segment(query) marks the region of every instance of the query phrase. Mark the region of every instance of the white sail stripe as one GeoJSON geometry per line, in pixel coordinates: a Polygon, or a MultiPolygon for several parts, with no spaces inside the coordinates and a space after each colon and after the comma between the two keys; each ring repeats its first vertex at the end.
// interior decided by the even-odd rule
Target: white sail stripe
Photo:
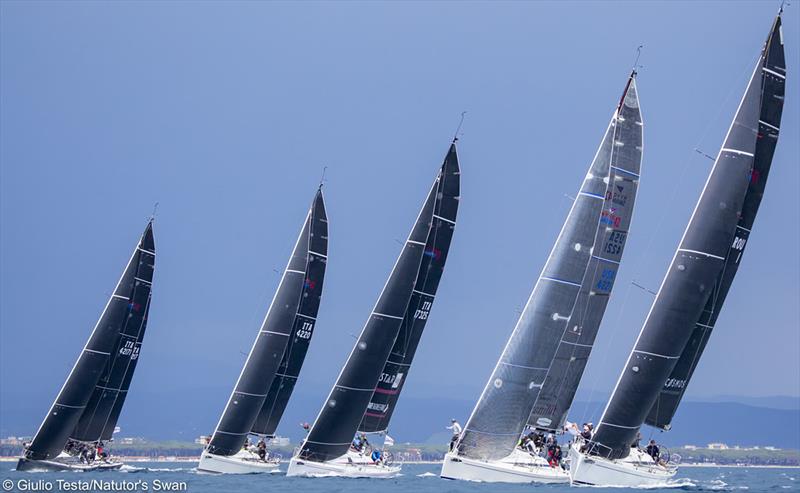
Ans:
{"type": "Polygon", "coordinates": [[[279,377],[285,378],[298,379],[298,376],[285,374],[283,373],[276,373],[276,376],[281,376],[279,377]]]}
{"type": "Polygon", "coordinates": [[[433,298],[435,298],[435,295],[431,294],[418,290],[414,289],[413,292],[427,296],[433,298]]]}
{"type": "Polygon", "coordinates": [[[621,262],[593,255],[592,254],[592,258],[593,258],[604,261],[614,263],[612,264],[620,265],[620,263],[621,262]]]}
{"type": "Polygon", "coordinates": [[[140,282],[142,282],[149,285],[152,285],[152,282],[147,280],[136,277],[134,277],[134,279],[140,282]]]}
{"type": "Polygon", "coordinates": [[[639,350],[634,349],[634,353],[644,354],[646,355],[663,358],[666,359],[677,359],[681,356],[670,356],[639,350]]]}
{"type": "Polygon", "coordinates": [[[729,152],[747,156],[750,157],[754,157],[754,154],[749,152],[731,148],[722,148],[721,151],[724,152],[729,152]]]}
{"type": "Polygon", "coordinates": [[[309,250],[309,253],[320,257],[327,258],[327,256],[328,255],[317,252],[309,250]]]}
{"type": "Polygon", "coordinates": [[[487,432],[471,428],[465,428],[465,431],[469,431],[475,433],[492,436],[519,436],[519,433],[495,433],[487,432]]]}
{"type": "Polygon", "coordinates": [[[260,330],[260,333],[268,333],[281,336],[287,337],[291,334],[277,332],[275,331],[264,330],[260,330]]]}
{"type": "Polygon", "coordinates": [[[423,242],[416,241],[414,240],[409,239],[408,238],[407,243],[410,243],[418,245],[424,246],[427,245],[423,242]]]}
{"type": "Polygon", "coordinates": [[[573,286],[579,287],[583,286],[581,285],[583,284],[570,281],[545,276],[541,276],[540,279],[550,281],[561,283],[573,286]]]}
{"type": "Polygon", "coordinates": [[[291,273],[305,274],[305,271],[290,269],[286,269],[287,270],[284,272],[291,273]]]}
{"type": "Polygon", "coordinates": [[[773,125],[765,121],[761,120],[758,122],[764,125],[777,131],[780,131],[780,128],[773,125]]]}
{"type": "Polygon", "coordinates": [[[749,234],[751,231],[752,230],[742,227],[744,226],[741,226],[737,225],[737,228],[741,229],[748,232],[749,234]]]}
{"type": "Polygon", "coordinates": [[[63,404],[56,402],[55,405],[62,407],[70,408],[75,409],[82,409],[86,407],[85,405],[83,406],[78,406],[63,404]]]}
{"type": "Polygon", "coordinates": [[[321,442],[308,440],[304,440],[304,443],[311,443],[321,445],[348,445],[352,443],[350,442],[339,443],[325,442],[321,442]]]}
{"type": "Polygon", "coordinates": [[[296,312],[296,316],[298,316],[309,319],[315,321],[316,321],[316,317],[313,317],[309,315],[303,314],[298,312],[297,314],[296,312]]]}
{"type": "Polygon", "coordinates": [[[120,388],[114,388],[97,385],[96,388],[102,389],[105,390],[118,392],[123,393],[127,392],[127,390],[123,390],[120,388]]]}
{"type": "Polygon", "coordinates": [[[710,325],[704,324],[702,324],[698,322],[696,322],[696,325],[700,326],[705,328],[712,329],[715,327],[710,325]]]}
{"type": "Polygon", "coordinates": [[[391,356],[387,361],[389,363],[400,366],[409,367],[412,365],[409,363],[405,363],[394,361],[391,360],[391,356]]]}
{"type": "Polygon", "coordinates": [[[403,320],[404,318],[403,316],[399,316],[391,315],[373,311],[372,314],[373,315],[381,316],[394,319],[403,320]]]}
{"type": "Polygon", "coordinates": [[[639,426],[631,426],[619,425],[603,421],[601,421],[598,425],[598,429],[600,425],[605,425],[619,428],[630,429],[637,429],[641,427],[639,426]]]}
{"type": "Polygon", "coordinates": [[[114,294],[113,293],[112,298],[117,298],[122,299],[128,301],[130,300],[130,298],[123,296],[114,294]]]}
{"type": "Polygon", "coordinates": [[[601,195],[588,192],[581,191],[580,190],[579,195],[587,196],[593,198],[594,198],[602,200],[606,200],[604,199],[606,198],[601,195]]]}
{"type": "Polygon", "coordinates": [[[225,434],[227,435],[240,436],[249,434],[249,432],[240,433],[236,433],[224,431],[219,429],[218,429],[214,432],[217,433],[225,434]]]}
{"type": "Polygon", "coordinates": [[[577,346],[591,348],[594,346],[590,344],[584,344],[567,341],[566,341],[562,339],[561,342],[562,343],[577,346]]]}
{"type": "Polygon", "coordinates": [[[533,370],[544,371],[548,370],[548,368],[533,367],[515,364],[510,363],[501,361],[500,364],[501,364],[518,368],[527,369],[533,370]]]}
{"type": "Polygon", "coordinates": [[[234,394],[238,394],[243,395],[255,397],[265,397],[269,394],[256,394],[244,392],[236,390],[235,389],[234,394]]]}
{"type": "Polygon", "coordinates": [[[693,253],[702,255],[720,260],[725,260],[725,258],[717,255],[712,254],[705,252],[688,249],[683,248],[679,248],[678,251],[682,252],[693,253]]]}
{"type": "Polygon", "coordinates": [[[434,214],[433,217],[454,225],[456,224],[456,222],[447,218],[434,214]]]}
{"type": "Polygon", "coordinates": [[[137,250],[142,252],[145,253],[155,256],[155,252],[150,251],[139,247],[137,247],[137,250]]]}
{"type": "Polygon", "coordinates": [[[640,176],[640,175],[634,172],[615,166],[611,165],[610,168],[636,177],[637,178],[641,177],[640,176]]]}
{"type": "Polygon", "coordinates": [[[367,389],[350,387],[339,385],[338,384],[334,386],[337,388],[341,388],[347,390],[357,391],[362,392],[374,392],[374,388],[367,389]]]}
{"type": "Polygon", "coordinates": [[[785,75],[781,74],[766,67],[762,67],[762,70],[766,72],[776,76],[782,79],[786,79],[785,75]]]}
{"type": "Polygon", "coordinates": [[[103,355],[109,355],[112,353],[108,352],[105,352],[84,348],[84,351],[103,355]]]}

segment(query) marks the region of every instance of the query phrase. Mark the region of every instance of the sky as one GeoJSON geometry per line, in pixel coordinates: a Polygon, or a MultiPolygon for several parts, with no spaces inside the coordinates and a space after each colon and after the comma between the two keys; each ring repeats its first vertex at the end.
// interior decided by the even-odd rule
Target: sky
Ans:
{"type": "MultiPolygon", "coordinates": [[[[609,395],[653,299],[631,282],[657,290],[713,163],[694,149],[715,156],[776,12],[778,2],[607,2],[413,3],[20,2],[0,1],[0,434],[33,433],[81,350],[156,202],[157,267],[148,330],[127,407],[164,406],[191,423],[200,405],[206,417],[195,427],[206,430],[214,425],[255,336],[323,172],[330,227],[329,264],[318,322],[298,387],[312,420],[367,318],[445,154],[462,112],[467,111],[459,144],[463,191],[457,226],[444,277],[403,395],[410,400],[443,395],[472,402],[478,397],[538,276],[598,145],[641,44],[639,89],[644,122],[644,159],[637,205],[620,273],[578,396],[596,400],[609,395]]],[[[800,163],[798,87],[799,6],[789,6],[784,18],[788,76],[782,129],[767,190],[739,272],[687,396],[699,400],[721,395],[800,397],[800,163]]]]}

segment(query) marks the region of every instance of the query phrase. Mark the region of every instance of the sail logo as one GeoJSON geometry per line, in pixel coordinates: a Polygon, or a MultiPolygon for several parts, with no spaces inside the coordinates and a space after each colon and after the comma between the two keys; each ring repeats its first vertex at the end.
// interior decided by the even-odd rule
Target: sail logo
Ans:
{"type": "Polygon", "coordinates": [[[747,239],[745,238],[741,238],[737,236],[738,237],[735,237],[732,245],[731,248],[741,251],[743,250],[746,244],[747,239]]]}
{"type": "Polygon", "coordinates": [[[138,358],[140,349],[140,345],[135,345],[132,352],[130,359],[133,360],[139,359],[138,358]]]}
{"type": "Polygon", "coordinates": [[[606,254],[607,253],[614,255],[621,255],[623,247],[626,237],[627,233],[618,231],[614,231],[609,237],[608,241],[605,246],[604,250],[606,254]]]}
{"type": "Polygon", "coordinates": [[[382,413],[385,413],[388,408],[388,404],[370,402],[367,407],[368,410],[375,411],[382,413]]]}
{"type": "Polygon", "coordinates": [[[415,311],[414,318],[421,320],[427,320],[432,304],[430,301],[424,301],[421,307],[415,311]]]}
{"type": "Polygon", "coordinates": [[[612,269],[604,269],[601,274],[600,278],[596,284],[596,288],[601,291],[610,292],[613,286],[614,281],[616,273],[616,270],[612,269]]]}
{"type": "Polygon", "coordinates": [[[620,185],[616,185],[616,191],[612,190],[607,190],[605,200],[610,201],[615,204],[623,207],[626,205],[628,198],[627,194],[624,194],[624,187],[620,185]]]}
{"type": "Polygon", "coordinates": [[[311,278],[306,278],[303,285],[304,288],[307,289],[313,290],[315,288],[316,282],[310,279],[311,278]]]}
{"type": "Polygon", "coordinates": [[[313,323],[308,321],[304,321],[301,327],[296,331],[296,335],[298,338],[307,340],[310,339],[313,331],[313,323]]]}
{"type": "Polygon", "coordinates": [[[611,210],[603,210],[601,215],[600,222],[603,224],[614,227],[619,227],[621,222],[621,218],[615,215],[616,209],[612,208],[611,210]]]}
{"type": "Polygon", "coordinates": [[[670,378],[665,381],[664,388],[667,389],[684,389],[686,385],[686,379],[680,379],[670,378]]]}
{"type": "Polygon", "coordinates": [[[432,258],[435,260],[440,260],[442,254],[441,250],[434,247],[430,247],[432,248],[424,250],[424,255],[432,258]]]}
{"type": "Polygon", "coordinates": [[[398,373],[391,375],[386,373],[382,373],[379,379],[379,383],[390,385],[391,387],[396,389],[399,385],[404,375],[403,373],[398,373]]]}
{"type": "Polygon", "coordinates": [[[132,301],[128,304],[128,308],[132,311],[138,312],[141,308],[141,305],[138,303],[132,301]]]}
{"type": "MultiPolygon", "coordinates": [[[[122,356],[128,356],[132,355],[133,352],[135,347],[134,341],[130,340],[126,341],[125,340],[124,346],[120,348],[119,353],[122,356]]],[[[137,356],[138,354],[138,349],[137,351],[137,356]]]]}

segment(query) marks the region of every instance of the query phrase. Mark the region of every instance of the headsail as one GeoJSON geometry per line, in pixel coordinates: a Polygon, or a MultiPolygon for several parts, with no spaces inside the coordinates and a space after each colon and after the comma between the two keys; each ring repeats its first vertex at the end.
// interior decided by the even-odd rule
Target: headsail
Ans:
{"type": "Polygon", "coordinates": [[[322,282],[310,284],[308,276],[312,264],[321,264],[323,272],[327,259],[327,222],[321,189],[317,193],[305,221],[278,288],[259,332],[206,451],[216,455],[229,456],[240,451],[258,417],[287,348],[289,341],[293,337],[311,336],[311,329],[303,324],[312,322],[300,313],[302,299],[313,297],[321,296],[322,282]],[[318,255],[310,255],[312,250],[318,255]]]}
{"type": "Polygon", "coordinates": [[[415,286],[431,229],[438,187],[441,177],[441,172],[436,179],[370,316],[323,406],[298,453],[301,459],[318,462],[326,461],[342,456],[347,452],[378,383],[381,374],[399,332],[415,286]]]}
{"type": "Polygon", "coordinates": [[[455,141],[449,149],[441,169],[433,215],[433,226],[428,238],[415,286],[398,335],[378,382],[377,386],[358,429],[363,432],[385,432],[403,387],[433,304],[440,280],[443,273],[455,226],[460,193],[460,173],[455,141]]]}
{"type": "Polygon", "coordinates": [[[783,60],[779,16],[756,66],[727,135],[681,241],[642,329],[594,435],[590,453],[613,459],[627,456],[635,436],[649,414],[655,418],[653,422],[663,426],[670,420],[681,394],[676,394],[665,415],[659,410],[659,397],[664,389],[684,388],[708,335],[695,335],[699,321],[713,321],[721,306],[721,298],[730,286],[734,273],[730,270],[738,261],[744,245],[741,226],[743,218],[752,223],[759,196],[763,190],[763,182],[754,186],[753,182],[763,180],[758,170],[768,170],[776,135],[771,132],[765,135],[763,121],[776,132],[779,126],[786,67],[776,65],[783,60]],[[681,359],[688,362],[675,383],[669,380],[681,359]],[[696,347],[686,346],[695,337],[696,347]],[[705,311],[710,305],[712,309],[711,318],[705,311]]]}
{"type": "Polygon", "coordinates": [[[546,398],[548,405],[537,412],[542,427],[553,426],[573,398],[569,394],[562,399],[554,395],[562,385],[571,387],[581,374],[583,365],[577,358],[585,359],[605,305],[605,298],[611,290],[625,239],[638,180],[641,155],[641,122],[635,80],[632,76],[613,116],[558,238],[520,318],[458,442],[458,454],[481,460],[496,460],[508,456],[513,450],[530,417],[551,369],[554,371],[546,398]],[[568,365],[573,354],[576,358],[572,367],[568,365]]]}
{"type": "Polygon", "coordinates": [[[601,219],[596,231],[594,249],[566,330],[559,344],[528,423],[532,427],[542,430],[558,431],[562,429],[585,368],[610,297],[622,256],[631,221],[637,192],[642,156],[643,123],[639,107],[634,71],[631,75],[616,115],[614,145],[607,158],[611,164],[601,219]]]}
{"type": "Polygon", "coordinates": [[[780,16],[775,19],[772,31],[765,44],[761,82],[762,87],[761,104],[752,174],[744,200],[735,235],[726,255],[722,272],[714,284],[709,298],[677,363],[662,387],[660,394],[647,416],[646,424],[663,429],[669,429],[675,413],[715,325],[722,306],[735,276],[759,207],[765,188],[778,138],[784,99],[786,67],[783,46],[780,34],[781,20],[780,16]]]}
{"type": "Polygon", "coordinates": [[[313,206],[312,237],[309,250],[309,260],[300,303],[289,342],[263,405],[251,430],[253,434],[273,436],[276,430],[293,390],[303,364],[313,334],[321,299],[323,283],[327,264],[328,231],[326,214],[321,191],[313,206]]]}
{"type": "MultiPolygon", "coordinates": [[[[115,381],[113,397],[119,397],[129,383],[135,361],[133,354],[139,335],[143,335],[149,303],[155,256],[152,219],[147,225],[127,265],[90,337],[25,454],[28,459],[39,460],[54,458],[61,453],[68,439],[87,410],[100,379],[110,375],[109,368],[116,362],[127,369],[120,379],[115,381]],[[137,338],[120,335],[123,330],[127,333],[137,333],[137,338]]],[[[106,422],[95,427],[92,434],[87,436],[88,442],[100,439],[106,422]]],[[[104,416],[115,419],[120,412],[115,409],[123,403],[117,398],[104,416]]]]}

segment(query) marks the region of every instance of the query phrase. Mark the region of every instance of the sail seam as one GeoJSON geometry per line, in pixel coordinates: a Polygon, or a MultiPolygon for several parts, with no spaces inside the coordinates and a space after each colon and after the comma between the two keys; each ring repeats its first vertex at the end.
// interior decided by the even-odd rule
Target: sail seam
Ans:
{"type": "Polygon", "coordinates": [[[456,222],[447,218],[434,214],[433,217],[454,225],[456,224],[456,222]]]}
{"type": "Polygon", "coordinates": [[[544,276],[541,276],[540,279],[550,281],[561,283],[573,286],[579,287],[583,286],[579,283],[578,283],[561,279],[544,276]]]}
{"type": "Polygon", "coordinates": [[[784,79],[787,77],[786,76],[770,69],[766,67],[762,67],[762,70],[766,72],[776,76],[782,79],[784,79]]]}
{"type": "Polygon", "coordinates": [[[677,359],[680,357],[678,356],[670,356],[639,350],[635,350],[632,352],[636,353],[663,358],[666,359],[677,359]]]}
{"type": "Polygon", "coordinates": [[[404,318],[403,316],[399,316],[391,315],[373,311],[372,314],[373,315],[381,316],[394,319],[403,320],[404,318]]]}
{"type": "Polygon", "coordinates": [[[705,252],[688,249],[683,248],[679,248],[678,251],[686,252],[689,253],[693,253],[702,255],[720,260],[725,260],[725,258],[717,255],[712,254],[705,252]]]}
{"type": "Polygon", "coordinates": [[[724,152],[730,152],[750,157],[754,157],[754,154],[749,152],[731,148],[722,148],[721,151],[724,152]]]}

